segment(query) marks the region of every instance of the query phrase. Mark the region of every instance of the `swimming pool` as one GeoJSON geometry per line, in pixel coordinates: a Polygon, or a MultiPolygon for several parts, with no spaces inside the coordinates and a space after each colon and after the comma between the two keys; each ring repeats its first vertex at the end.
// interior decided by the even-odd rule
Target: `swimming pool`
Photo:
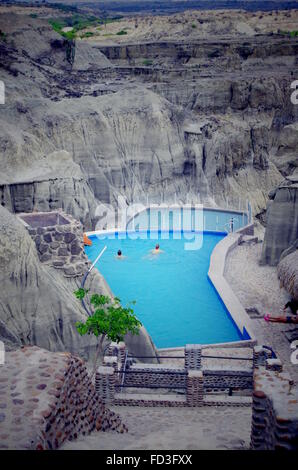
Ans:
{"type": "Polygon", "coordinates": [[[137,237],[133,240],[125,233],[89,235],[94,245],[86,248],[86,253],[91,261],[95,260],[100,251],[106,244],[107,248],[97,265],[98,269],[102,273],[115,295],[121,299],[122,304],[135,300],[134,311],[149,333],[158,348],[176,347],[194,343],[206,344],[237,341],[244,339],[207,276],[211,254],[216,244],[227,235],[222,232],[202,232],[200,236],[202,241],[200,249],[194,250],[185,250],[185,242],[189,242],[189,233],[182,234],[178,240],[175,236],[175,232],[170,231],[165,239],[163,231],[150,232],[151,239],[137,237]],[[150,251],[158,241],[163,252],[158,255],[151,255],[150,251]],[[125,257],[122,261],[115,257],[119,248],[125,257]]]}

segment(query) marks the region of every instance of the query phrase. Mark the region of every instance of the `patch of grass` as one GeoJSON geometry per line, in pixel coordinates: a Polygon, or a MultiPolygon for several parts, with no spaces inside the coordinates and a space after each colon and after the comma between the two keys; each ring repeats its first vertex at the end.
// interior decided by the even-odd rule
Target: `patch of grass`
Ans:
{"type": "Polygon", "coordinates": [[[100,19],[100,23],[103,24],[108,24],[112,23],[117,22],[124,17],[122,16],[117,16],[110,18],[106,18],[100,19]]]}
{"type": "Polygon", "coordinates": [[[70,12],[77,12],[78,10],[79,9],[75,6],[71,6],[60,3],[50,3],[52,4],[47,4],[48,9],[49,8],[56,9],[62,10],[61,11],[69,13],[70,12]]]}
{"type": "MultiPolygon", "coordinates": [[[[73,15],[69,17],[65,17],[50,19],[49,22],[54,30],[61,35],[69,39],[75,39],[77,32],[78,32],[86,28],[98,25],[101,21],[101,19],[95,16],[91,15],[87,15],[85,16],[77,14],[73,14],[73,15]],[[66,33],[61,30],[66,27],[71,27],[74,29],[71,31],[66,33]]],[[[88,35],[84,37],[89,37],[88,35]]]]}
{"type": "Polygon", "coordinates": [[[149,66],[153,65],[153,61],[149,59],[145,59],[144,61],[143,59],[143,65],[145,66],[149,66]]]}
{"type": "Polygon", "coordinates": [[[292,37],[296,37],[298,36],[298,32],[297,30],[289,31],[279,30],[277,31],[279,34],[286,35],[292,37]]]}
{"type": "Polygon", "coordinates": [[[62,32],[62,36],[66,38],[67,39],[72,40],[76,38],[76,32],[74,31],[70,31],[68,32],[62,32]]]}
{"type": "Polygon", "coordinates": [[[128,34],[127,31],[123,30],[119,31],[115,34],[117,35],[121,36],[119,35],[124,35],[128,34]]]}
{"type": "Polygon", "coordinates": [[[92,32],[88,32],[84,33],[81,35],[80,36],[81,39],[86,38],[88,38],[94,36],[94,33],[92,32]]]}
{"type": "Polygon", "coordinates": [[[0,31],[0,40],[4,41],[5,43],[7,39],[7,38],[6,34],[1,30],[0,31]]]}

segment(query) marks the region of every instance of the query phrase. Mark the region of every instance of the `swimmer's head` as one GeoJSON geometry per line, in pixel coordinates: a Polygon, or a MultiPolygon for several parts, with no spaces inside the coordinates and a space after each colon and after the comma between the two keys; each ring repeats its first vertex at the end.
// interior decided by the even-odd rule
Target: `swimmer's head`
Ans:
{"type": "Polygon", "coordinates": [[[121,256],[122,254],[121,250],[118,250],[117,254],[119,255],[117,256],[121,256]]]}
{"type": "Polygon", "coordinates": [[[159,244],[156,244],[155,249],[158,250],[159,250],[160,247],[159,244]]]}

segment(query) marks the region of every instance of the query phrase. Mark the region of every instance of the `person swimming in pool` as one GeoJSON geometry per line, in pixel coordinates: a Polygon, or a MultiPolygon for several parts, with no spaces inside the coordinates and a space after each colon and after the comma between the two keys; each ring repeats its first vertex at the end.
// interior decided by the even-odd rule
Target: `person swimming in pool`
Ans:
{"type": "Polygon", "coordinates": [[[127,257],[123,255],[121,250],[119,249],[117,253],[117,256],[114,256],[118,259],[122,260],[127,257]]]}
{"type": "Polygon", "coordinates": [[[160,245],[158,244],[157,243],[155,247],[152,251],[151,249],[151,253],[155,255],[156,254],[164,253],[162,252],[164,251],[160,249],[160,245]]]}

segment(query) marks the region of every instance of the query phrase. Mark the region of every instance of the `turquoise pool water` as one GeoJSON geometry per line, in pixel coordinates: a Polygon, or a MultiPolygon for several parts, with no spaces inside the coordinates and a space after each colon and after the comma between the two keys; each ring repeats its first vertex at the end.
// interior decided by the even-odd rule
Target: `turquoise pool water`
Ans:
{"type": "Polygon", "coordinates": [[[230,316],[213,286],[207,276],[211,254],[214,247],[225,235],[224,233],[202,233],[202,247],[197,250],[185,250],[185,242],[189,242],[189,234],[182,235],[180,239],[175,239],[176,234],[171,232],[169,239],[164,239],[163,232],[150,233],[156,239],[130,239],[123,234],[115,235],[94,235],[90,237],[93,242],[92,247],[86,247],[86,253],[90,260],[94,261],[105,244],[107,248],[97,265],[99,271],[103,274],[114,294],[121,299],[122,305],[135,299],[136,303],[134,309],[137,315],[151,336],[157,348],[173,347],[196,343],[206,344],[237,341],[244,338],[230,316]],[[150,251],[158,241],[163,253],[151,256],[150,251]],[[121,249],[126,258],[122,260],[116,259],[117,249],[121,249]]]}

